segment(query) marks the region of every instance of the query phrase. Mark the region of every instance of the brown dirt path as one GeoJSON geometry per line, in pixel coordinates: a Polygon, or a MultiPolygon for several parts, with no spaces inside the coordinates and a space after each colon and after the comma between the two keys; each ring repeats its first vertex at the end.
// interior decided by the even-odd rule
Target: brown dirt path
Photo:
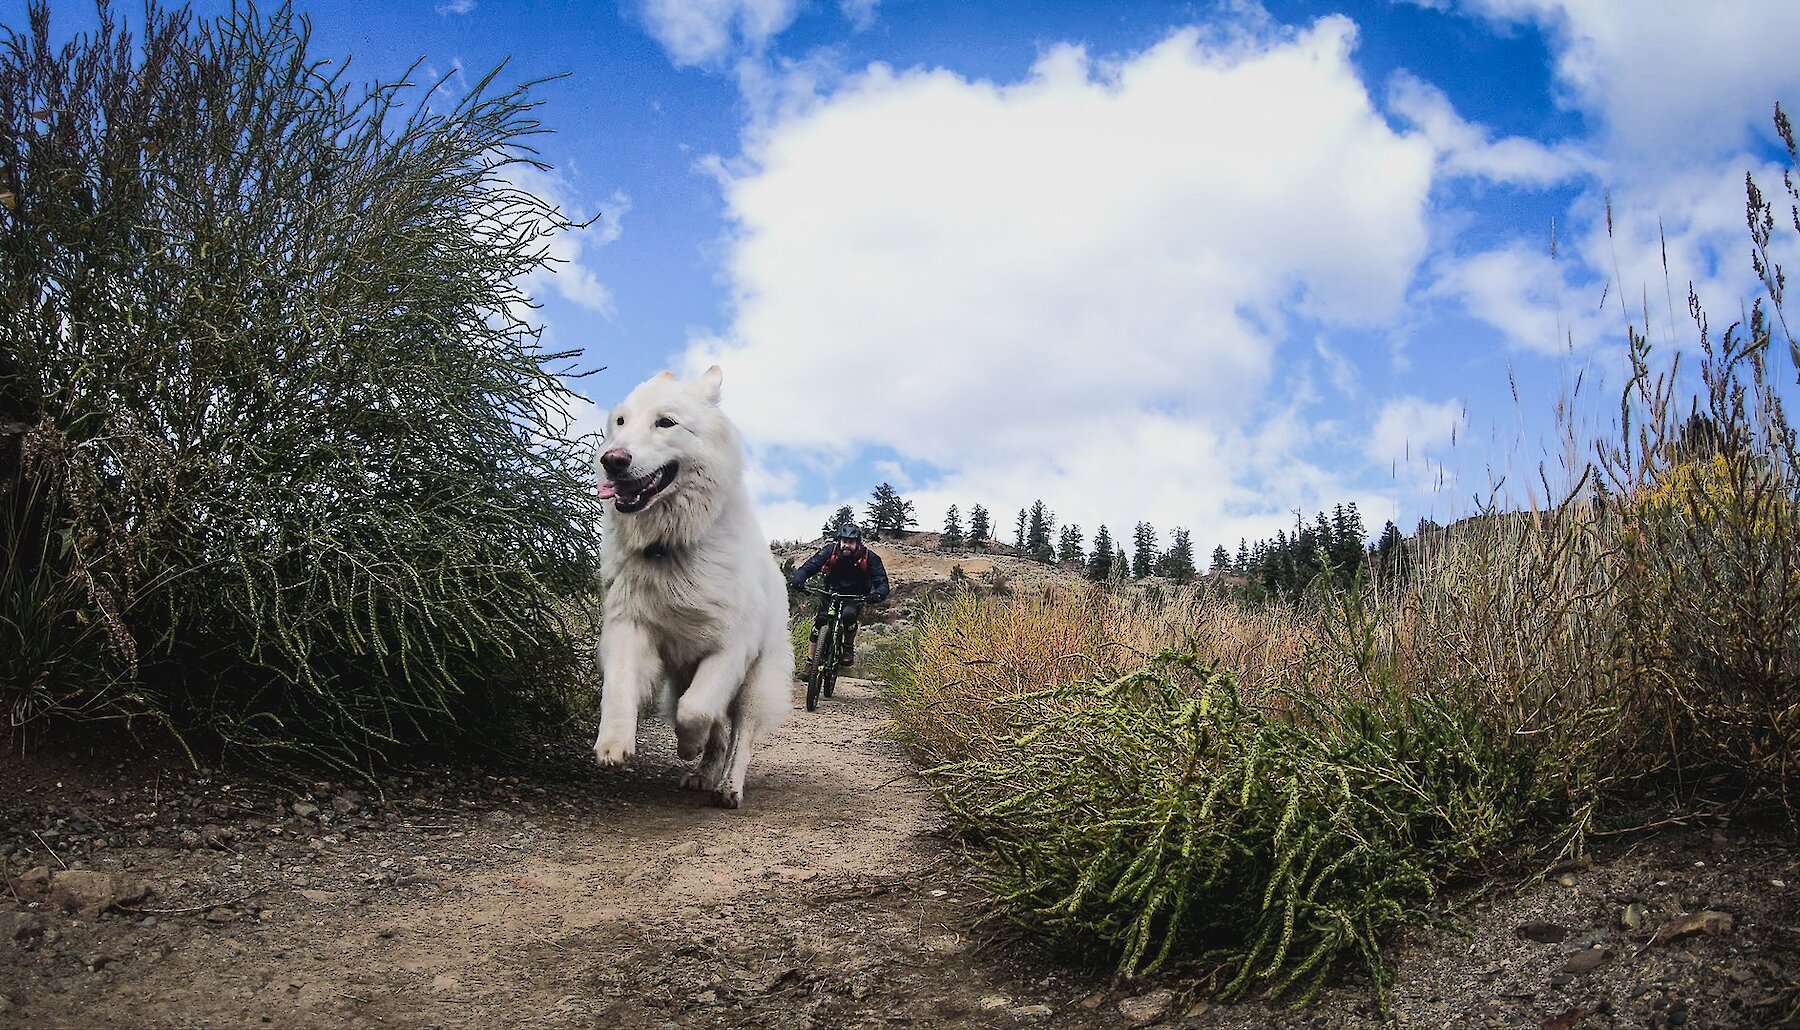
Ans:
{"type": "Polygon", "coordinates": [[[42,778],[6,793],[4,814],[52,833],[11,857],[11,871],[59,844],[56,860],[147,882],[156,894],[92,920],[56,911],[53,902],[0,907],[0,1008],[0,1026],[150,1025],[698,1027],[702,1026],[1089,1025],[1096,1013],[1079,1005],[1092,986],[1069,974],[993,953],[971,962],[972,895],[937,833],[940,818],[901,751],[874,732],[883,715],[868,682],[847,679],[815,714],[799,707],[752,764],[743,810],[712,808],[708,795],[680,790],[672,737],[658,721],[645,719],[636,767],[620,773],[592,769],[572,743],[547,777],[482,775],[462,784],[401,779],[385,803],[338,784],[287,801],[203,776],[136,784],[118,794],[42,778]]]}
{"type": "Polygon", "coordinates": [[[646,719],[634,769],[596,770],[584,737],[486,768],[434,767],[389,776],[379,785],[319,782],[288,789],[165,763],[50,752],[0,761],[0,1026],[596,1027],[1197,1027],[1800,1027],[1800,859],[1785,836],[1707,825],[1622,840],[1591,867],[1453,903],[1471,931],[1407,933],[1393,951],[1396,982],[1384,1017],[1360,976],[1344,975],[1307,1009],[1181,1002],[1154,984],[1119,984],[980,928],[981,896],[906,756],[877,732],[884,716],[868,682],[849,680],[815,714],[796,709],[753,764],[743,810],[718,810],[707,795],[683,790],[667,727],[646,719]],[[1725,926],[1662,943],[1665,930],[1702,911],[1731,916],[1725,926]]]}

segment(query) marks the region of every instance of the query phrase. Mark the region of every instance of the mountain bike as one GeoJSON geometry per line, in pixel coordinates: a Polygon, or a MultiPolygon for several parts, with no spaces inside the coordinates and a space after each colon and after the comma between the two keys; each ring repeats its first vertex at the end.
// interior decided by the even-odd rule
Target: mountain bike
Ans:
{"type": "Polygon", "coordinates": [[[853,657],[839,655],[843,635],[841,631],[842,613],[845,602],[865,602],[864,595],[846,594],[823,590],[808,590],[807,593],[827,598],[827,602],[817,617],[824,621],[820,628],[813,675],[808,679],[806,705],[808,711],[816,710],[821,693],[826,698],[832,697],[840,658],[853,657]]]}

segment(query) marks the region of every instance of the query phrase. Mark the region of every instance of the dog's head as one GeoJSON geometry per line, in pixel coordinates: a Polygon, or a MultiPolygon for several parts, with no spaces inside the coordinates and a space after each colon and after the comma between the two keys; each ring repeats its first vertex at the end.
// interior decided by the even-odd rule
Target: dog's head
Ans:
{"type": "Polygon", "coordinates": [[[641,384],[608,413],[596,459],[598,493],[617,514],[631,516],[657,508],[684,507],[705,508],[721,485],[733,482],[741,470],[741,445],[734,430],[718,406],[723,373],[715,364],[697,379],[683,381],[666,371],[641,384]]]}

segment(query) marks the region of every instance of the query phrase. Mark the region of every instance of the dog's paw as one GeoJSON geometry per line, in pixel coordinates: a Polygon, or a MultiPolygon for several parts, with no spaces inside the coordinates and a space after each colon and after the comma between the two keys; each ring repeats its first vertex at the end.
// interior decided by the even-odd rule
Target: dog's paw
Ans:
{"type": "Polygon", "coordinates": [[[616,739],[602,738],[596,741],[594,750],[597,764],[603,768],[616,768],[625,766],[635,755],[635,739],[616,739]]]}
{"type": "Polygon", "coordinates": [[[720,787],[717,792],[717,801],[720,807],[728,809],[737,809],[741,806],[742,798],[740,790],[727,784],[720,787]]]}
{"type": "Polygon", "coordinates": [[[702,774],[698,772],[686,774],[681,781],[682,789],[701,791],[714,789],[714,785],[702,774]]]}
{"type": "Polygon", "coordinates": [[[679,757],[685,761],[692,761],[702,757],[712,730],[712,720],[685,718],[678,716],[676,725],[677,751],[679,757]]]}

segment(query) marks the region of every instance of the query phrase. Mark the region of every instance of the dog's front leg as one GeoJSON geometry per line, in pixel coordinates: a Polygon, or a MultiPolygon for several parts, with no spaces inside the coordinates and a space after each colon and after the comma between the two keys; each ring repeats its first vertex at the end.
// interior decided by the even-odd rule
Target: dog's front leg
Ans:
{"type": "Polygon", "coordinates": [[[640,706],[661,676],[661,663],[653,642],[644,628],[625,620],[615,620],[607,625],[602,633],[599,654],[602,671],[601,719],[594,747],[597,763],[604,768],[622,766],[635,755],[637,719],[640,706]]]}

